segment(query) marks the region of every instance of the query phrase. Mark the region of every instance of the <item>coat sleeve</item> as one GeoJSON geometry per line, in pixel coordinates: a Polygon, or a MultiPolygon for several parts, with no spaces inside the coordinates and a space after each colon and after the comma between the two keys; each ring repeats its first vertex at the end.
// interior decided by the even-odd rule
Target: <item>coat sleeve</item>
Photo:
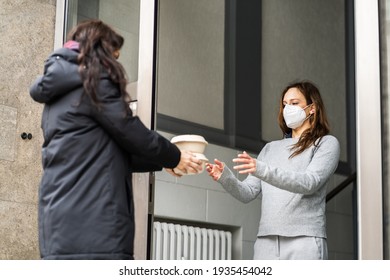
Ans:
{"type": "Polygon", "coordinates": [[[132,156],[131,157],[131,162],[130,164],[131,168],[131,172],[138,172],[136,173],[145,172],[160,171],[162,170],[162,166],[153,162],[149,161],[148,160],[144,158],[139,156],[134,155],[132,156]]]}
{"type": "Polygon", "coordinates": [[[134,117],[121,97],[117,86],[112,83],[109,79],[102,79],[99,94],[100,100],[102,104],[100,109],[93,109],[93,116],[96,120],[111,136],[119,145],[131,155],[135,155],[134,159],[140,164],[139,169],[145,168],[145,162],[153,163],[152,169],[157,165],[161,167],[172,168],[176,167],[179,163],[181,154],[178,148],[168,140],[156,132],[147,128],[138,117],[134,117]],[[142,159],[142,163],[138,160],[137,157],[142,159]]]}

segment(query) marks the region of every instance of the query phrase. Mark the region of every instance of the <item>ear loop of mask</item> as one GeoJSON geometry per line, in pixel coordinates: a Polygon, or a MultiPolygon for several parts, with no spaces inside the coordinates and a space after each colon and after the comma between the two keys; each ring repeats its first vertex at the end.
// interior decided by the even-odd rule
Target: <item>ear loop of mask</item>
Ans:
{"type": "MultiPolygon", "coordinates": [[[[306,117],[304,121],[305,121],[311,117],[313,114],[314,116],[314,110],[312,114],[311,114],[309,110],[309,115],[306,117]]],[[[312,103],[308,105],[304,108],[302,109],[304,110],[309,106],[313,105],[313,103],[312,103]]]]}

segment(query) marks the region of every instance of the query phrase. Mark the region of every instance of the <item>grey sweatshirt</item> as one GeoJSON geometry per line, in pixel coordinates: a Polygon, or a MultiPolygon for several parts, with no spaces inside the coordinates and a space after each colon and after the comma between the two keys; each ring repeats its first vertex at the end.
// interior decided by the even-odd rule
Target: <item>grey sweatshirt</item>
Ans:
{"type": "Polygon", "coordinates": [[[262,194],[261,213],[258,236],[277,235],[289,237],[304,236],[326,237],[326,221],[325,212],[326,186],[329,179],[337,167],[339,159],[340,149],[338,140],[330,134],[323,137],[318,146],[313,145],[297,156],[289,158],[292,152],[290,147],[297,142],[298,138],[288,138],[268,143],[261,151],[257,159],[257,171],[240,182],[226,165],[218,182],[235,198],[245,203],[252,201],[260,194],[262,194]]]}

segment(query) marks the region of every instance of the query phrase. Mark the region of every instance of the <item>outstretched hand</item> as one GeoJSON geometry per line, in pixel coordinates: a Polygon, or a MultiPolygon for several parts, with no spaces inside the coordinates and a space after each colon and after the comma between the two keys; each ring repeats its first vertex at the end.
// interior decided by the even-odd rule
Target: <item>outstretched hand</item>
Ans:
{"type": "Polygon", "coordinates": [[[198,173],[202,171],[202,161],[197,158],[192,152],[184,150],[182,150],[179,164],[173,169],[167,169],[169,168],[164,169],[170,174],[176,177],[180,177],[184,174],[188,174],[190,173],[194,174],[198,173]]]}
{"type": "Polygon", "coordinates": [[[244,151],[242,154],[238,154],[238,157],[233,159],[233,163],[234,162],[237,164],[233,167],[235,170],[239,170],[239,173],[242,174],[251,174],[255,172],[257,167],[257,161],[244,151]]]}
{"type": "Polygon", "coordinates": [[[209,174],[215,181],[219,180],[220,177],[223,171],[224,167],[224,163],[218,160],[219,159],[214,159],[215,164],[207,163],[206,165],[206,169],[209,174]]]}

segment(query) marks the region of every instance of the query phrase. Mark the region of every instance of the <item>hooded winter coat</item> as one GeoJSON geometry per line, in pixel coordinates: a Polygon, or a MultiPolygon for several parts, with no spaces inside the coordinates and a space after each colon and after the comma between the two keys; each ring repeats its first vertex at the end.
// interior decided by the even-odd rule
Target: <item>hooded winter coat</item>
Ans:
{"type": "Polygon", "coordinates": [[[44,141],[42,148],[43,175],[39,192],[39,241],[41,257],[45,259],[133,259],[134,217],[132,186],[132,172],[144,172],[176,167],[180,160],[180,152],[177,147],[154,131],[150,130],[143,125],[139,118],[132,115],[121,97],[118,85],[112,82],[107,73],[102,72],[98,92],[100,103],[100,110],[93,104],[88,96],[84,94],[82,81],[78,70],[79,66],[77,60],[78,52],[72,49],[62,48],[53,53],[46,61],[43,75],[34,82],[30,89],[30,95],[36,101],[44,104],[41,127],[43,131],[44,141]]]}

